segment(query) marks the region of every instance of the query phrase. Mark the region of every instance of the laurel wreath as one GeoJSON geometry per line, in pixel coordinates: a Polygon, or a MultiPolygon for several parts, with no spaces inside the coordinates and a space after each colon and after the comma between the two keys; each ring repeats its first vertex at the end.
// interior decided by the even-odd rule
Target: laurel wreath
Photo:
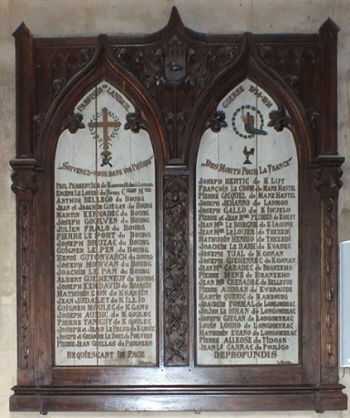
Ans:
{"type": "MultiPolygon", "coordinates": [[[[98,123],[98,119],[103,115],[103,108],[101,111],[97,113],[94,117],[92,117],[89,123],[89,128],[90,134],[96,138],[100,144],[100,146],[103,146],[103,138],[98,134],[98,130],[92,125],[97,121],[98,123]]],[[[121,120],[108,109],[108,115],[112,120],[114,122],[118,122],[121,120]]],[[[115,127],[114,128],[112,132],[109,136],[109,141],[115,138],[117,135],[119,128],[115,127]]]]}

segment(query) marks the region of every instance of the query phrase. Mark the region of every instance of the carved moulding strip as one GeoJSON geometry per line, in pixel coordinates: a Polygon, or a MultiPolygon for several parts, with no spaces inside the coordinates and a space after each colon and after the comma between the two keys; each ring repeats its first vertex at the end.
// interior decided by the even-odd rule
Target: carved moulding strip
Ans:
{"type": "Polygon", "coordinates": [[[321,218],[322,228],[321,245],[323,255],[321,261],[321,279],[322,305],[321,320],[325,326],[323,328],[324,331],[321,338],[322,362],[322,367],[336,367],[338,363],[337,329],[338,325],[337,314],[337,303],[338,285],[337,281],[338,273],[338,267],[337,263],[338,255],[337,213],[338,209],[338,192],[342,185],[341,179],[342,173],[340,166],[344,160],[344,158],[328,156],[321,156],[317,159],[321,166],[316,173],[316,186],[320,193],[321,197],[321,218]]]}
{"type": "MultiPolygon", "coordinates": [[[[102,410],[110,412],[121,411],[170,411],[179,410],[200,412],[209,410],[222,411],[233,410],[237,411],[286,410],[306,410],[315,409],[319,412],[336,409],[337,404],[342,394],[335,391],[332,387],[326,388],[316,388],[294,385],[289,387],[283,386],[272,386],[262,391],[260,386],[246,387],[223,387],[214,388],[210,385],[204,385],[199,388],[197,387],[183,385],[179,386],[169,385],[165,392],[162,387],[152,387],[147,392],[135,387],[105,387],[101,388],[94,386],[85,387],[74,386],[64,387],[56,386],[44,387],[32,386],[24,388],[20,387],[16,388],[17,396],[13,402],[14,410],[32,410],[31,405],[26,409],[29,394],[36,410],[45,416],[50,411],[71,411],[75,412],[84,411],[88,412],[102,410]],[[83,401],[77,402],[76,396],[83,401]],[[327,390],[332,391],[331,398],[327,390]]],[[[342,404],[345,410],[346,405],[342,404]]]]}
{"type": "Polygon", "coordinates": [[[169,366],[182,365],[187,365],[189,361],[188,346],[188,328],[189,324],[188,315],[189,304],[188,297],[188,191],[186,181],[177,175],[167,180],[164,189],[164,251],[165,255],[164,266],[164,295],[165,305],[164,310],[165,322],[165,365],[169,366]]]}

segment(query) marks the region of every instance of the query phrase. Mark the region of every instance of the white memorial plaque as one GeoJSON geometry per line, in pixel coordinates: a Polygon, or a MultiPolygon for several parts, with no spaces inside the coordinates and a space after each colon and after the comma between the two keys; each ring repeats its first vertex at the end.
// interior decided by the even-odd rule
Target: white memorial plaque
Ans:
{"type": "Polygon", "coordinates": [[[67,130],[62,133],[57,147],[55,165],[55,262],[56,366],[117,365],[155,365],[157,360],[156,339],[156,276],[155,167],[151,142],[148,133],[142,130],[136,134],[124,129],[127,113],[135,111],[130,101],[108,83],[103,82],[87,94],[76,106],[75,113],[82,115],[82,127],[73,134],[67,130]]]}
{"type": "Polygon", "coordinates": [[[217,133],[207,130],[202,137],[198,154],[196,176],[196,234],[197,252],[196,256],[197,294],[197,361],[198,365],[273,364],[298,363],[298,164],[295,144],[291,132],[285,128],[281,133],[268,126],[269,113],[278,108],[271,97],[253,82],[246,80],[228,94],[219,104],[218,111],[225,111],[227,126],[217,133]]]}

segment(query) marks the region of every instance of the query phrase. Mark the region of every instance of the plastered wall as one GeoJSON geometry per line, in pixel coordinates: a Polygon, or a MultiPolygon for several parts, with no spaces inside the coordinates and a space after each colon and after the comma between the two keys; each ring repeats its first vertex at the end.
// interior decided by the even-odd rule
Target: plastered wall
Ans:
{"type": "MultiPolygon", "coordinates": [[[[350,239],[350,133],[350,0],[0,0],[0,418],[28,418],[39,417],[40,413],[9,413],[8,401],[12,386],[16,384],[16,315],[15,274],[15,199],[10,189],[10,169],[8,162],[15,154],[15,56],[13,32],[23,20],[35,36],[55,36],[111,34],[122,33],[150,33],[162,28],[168,20],[172,6],[176,5],[186,26],[198,31],[216,33],[236,33],[248,31],[257,33],[302,32],[316,32],[329,16],[340,26],[338,72],[339,152],[347,159],[343,167],[344,174],[339,207],[340,218],[339,233],[340,240],[350,239]]],[[[196,412],[176,413],[48,413],[52,417],[72,418],[81,417],[129,417],[166,417],[181,418],[194,416],[196,412]]],[[[315,412],[308,412],[200,413],[204,418],[287,417],[315,417],[315,412]]],[[[324,418],[341,418],[350,417],[350,411],[337,412],[325,412],[324,418]]],[[[341,382],[350,389],[350,371],[340,369],[341,382]]]]}

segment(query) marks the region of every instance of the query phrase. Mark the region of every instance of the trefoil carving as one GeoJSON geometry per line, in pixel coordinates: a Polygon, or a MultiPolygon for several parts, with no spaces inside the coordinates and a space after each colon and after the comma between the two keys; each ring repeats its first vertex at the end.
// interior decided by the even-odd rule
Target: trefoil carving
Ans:
{"type": "Polygon", "coordinates": [[[225,120],[226,117],[225,112],[215,110],[206,124],[206,128],[210,128],[212,131],[216,133],[221,131],[221,128],[226,127],[227,127],[227,124],[225,120]]]}
{"type": "Polygon", "coordinates": [[[86,127],[85,126],[82,122],[83,117],[81,114],[72,112],[68,112],[65,118],[62,122],[60,130],[60,133],[67,129],[71,134],[75,134],[78,130],[78,129],[82,129],[86,127]]]}
{"type": "Polygon", "coordinates": [[[291,120],[289,116],[288,116],[284,107],[280,107],[278,110],[274,110],[269,113],[270,121],[268,122],[268,126],[274,128],[277,132],[281,132],[285,128],[290,129],[291,127],[291,120]]]}
{"type": "Polygon", "coordinates": [[[135,133],[139,133],[140,129],[142,129],[146,130],[148,126],[146,120],[142,118],[139,110],[135,110],[137,111],[129,113],[126,116],[126,122],[124,126],[125,131],[126,130],[131,130],[131,132],[135,133]]]}

